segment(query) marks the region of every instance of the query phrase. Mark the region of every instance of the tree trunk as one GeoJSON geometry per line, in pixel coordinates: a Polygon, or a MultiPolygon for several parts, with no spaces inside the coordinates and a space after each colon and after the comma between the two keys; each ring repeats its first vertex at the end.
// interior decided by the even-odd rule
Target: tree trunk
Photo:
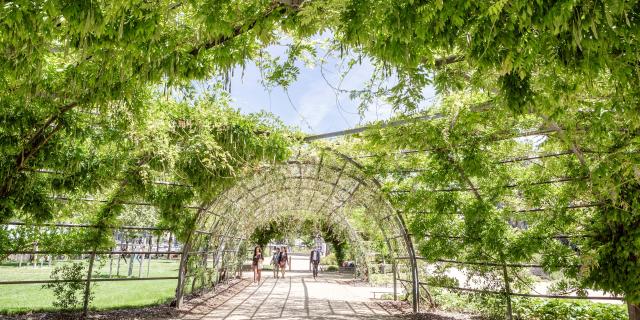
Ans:
{"type": "Polygon", "coordinates": [[[636,304],[628,303],[627,302],[628,310],[629,320],[640,320],[640,306],[636,304]]]}

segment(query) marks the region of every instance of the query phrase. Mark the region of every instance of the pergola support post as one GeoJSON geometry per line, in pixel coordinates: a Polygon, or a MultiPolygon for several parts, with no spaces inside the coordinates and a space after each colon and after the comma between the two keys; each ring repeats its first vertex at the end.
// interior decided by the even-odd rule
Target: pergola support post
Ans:
{"type": "Polygon", "coordinates": [[[392,261],[392,265],[393,283],[393,293],[394,301],[397,301],[397,273],[396,275],[397,269],[397,263],[395,259],[392,261]]]}
{"type": "Polygon", "coordinates": [[[420,295],[419,288],[419,282],[417,266],[417,262],[414,255],[413,255],[412,260],[412,275],[413,293],[412,302],[413,312],[416,313],[419,311],[419,300],[420,295]]]}
{"type": "Polygon", "coordinates": [[[175,300],[175,306],[178,310],[181,306],[183,301],[185,281],[186,275],[189,252],[191,249],[191,235],[190,233],[183,246],[182,254],[181,255],[179,267],[178,282],[176,289],[175,300]]]}
{"type": "Polygon", "coordinates": [[[503,274],[505,287],[506,307],[506,317],[508,320],[512,320],[513,318],[512,305],[511,296],[510,279],[508,275],[508,270],[506,264],[503,264],[502,267],[503,274]]]}
{"type": "Polygon", "coordinates": [[[94,247],[90,256],[88,269],[87,278],[85,285],[83,305],[83,318],[87,318],[90,298],[91,288],[90,289],[95,258],[95,254],[96,248],[94,247]]]}

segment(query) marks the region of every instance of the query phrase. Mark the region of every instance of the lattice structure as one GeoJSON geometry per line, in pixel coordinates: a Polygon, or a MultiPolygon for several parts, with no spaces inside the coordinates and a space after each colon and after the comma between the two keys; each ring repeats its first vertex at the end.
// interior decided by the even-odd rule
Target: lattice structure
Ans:
{"type": "MultiPolygon", "coordinates": [[[[363,208],[368,216],[377,224],[385,238],[386,245],[393,256],[394,279],[412,278],[416,281],[402,284],[415,299],[414,304],[417,308],[417,284],[417,276],[415,259],[395,259],[399,257],[411,257],[415,256],[402,216],[391,205],[381,190],[378,182],[368,176],[357,162],[336,151],[328,149],[319,150],[307,146],[299,150],[296,156],[286,163],[264,168],[257,174],[244,179],[218,197],[207,211],[200,226],[213,234],[234,234],[240,238],[216,244],[219,248],[233,245],[238,246],[260,225],[284,213],[302,211],[325,216],[331,221],[348,229],[352,243],[357,245],[361,240],[356,230],[349,223],[347,213],[354,208],[363,208]]],[[[359,250],[361,267],[366,268],[369,258],[363,250],[359,250]]],[[[394,285],[394,293],[398,289],[394,285]]]]}

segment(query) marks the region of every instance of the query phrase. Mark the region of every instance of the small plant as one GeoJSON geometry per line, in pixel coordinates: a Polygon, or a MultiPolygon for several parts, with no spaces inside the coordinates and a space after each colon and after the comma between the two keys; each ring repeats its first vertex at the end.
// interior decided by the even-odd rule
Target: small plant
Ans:
{"type": "Polygon", "coordinates": [[[332,253],[328,255],[321,259],[321,264],[326,265],[337,265],[337,261],[334,253],[332,253]]]}
{"type": "Polygon", "coordinates": [[[339,267],[336,265],[329,265],[326,269],[326,271],[330,272],[334,272],[339,270],[339,267]]]}
{"type": "MultiPolygon", "coordinates": [[[[69,311],[78,309],[82,306],[83,300],[83,295],[85,287],[85,283],[83,279],[86,274],[86,269],[83,263],[79,262],[75,262],[77,263],[65,264],[55,267],[50,276],[51,280],[61,281],[43,285],[43,288],[52,290],[56,300],[53,302],[53,306],[65,311],[69,311]]],[[[93,300],[93,295],[90,291],[89,301],[93,300]]]]}
{"type": "Polygon", "coordinates": [[[381,295],[379,299],[382,300],[393,300],[394,298],[393,294],[387,293],[385,293],[381,295]]]}

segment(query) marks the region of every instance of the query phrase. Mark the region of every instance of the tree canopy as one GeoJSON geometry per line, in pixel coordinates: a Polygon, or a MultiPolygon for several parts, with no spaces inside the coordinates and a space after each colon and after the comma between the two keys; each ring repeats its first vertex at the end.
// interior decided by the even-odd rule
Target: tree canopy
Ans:
{"type": "MultiPolygon", "coordinates": [[[[126,202],[143,199],[158,207],[162,219],[184,237],[194,230],[204,206],[243,175],[249,175],[260,163],[284,161],[299,136],[266,116],[244,116],[229,108],[229,97],[218,90],[200,99],[168,97],[162,92],[190,87],[192,80],[228,78],[230,70],[251,60],[270,59],[263,49],[286,38],[289,59],[260,62],[270,83],[287,86],[298,74],[295,61],[314,48],[308,44],[321,35],[331,36],[330,53],[356,62],[364,58],[373,62],[376,70],[366,89],[349,92],[365,104],[374,97],[383,98],[397,110],[408,115],[429,115],[434,121],[411,121],[405,126],[368,131],[341,148],[374,154],[364,168],[383,182],[395,206],[405,212],[415,240],[428,260],[450,258],[499,262],[506,280],[517,275],[505,267],[510,263],[537,260],[548,270],[563,270],[571,280],[567,288],[593,288],[624,296],[629,303],[640,304],[640,162],[638,156],[640,80],[640,2],[631,0],[493,1],[271,0],[109,1],[17,1],[4,1],[0,13],[0,223],[15,219],[41,221],[64,217],[75,197],[99,197],[104,200],[86,219],[103,228],[114,225],[126,202]],[[422,114],[423,90],[432,85],[439,93],[437,105],[422,114]],[[170,189],[158,182],[165,180],[190,187],[170,189]]],[[[93,245],[106,245],[109,239],[102,228],[86,233],[93,245]]]]}

